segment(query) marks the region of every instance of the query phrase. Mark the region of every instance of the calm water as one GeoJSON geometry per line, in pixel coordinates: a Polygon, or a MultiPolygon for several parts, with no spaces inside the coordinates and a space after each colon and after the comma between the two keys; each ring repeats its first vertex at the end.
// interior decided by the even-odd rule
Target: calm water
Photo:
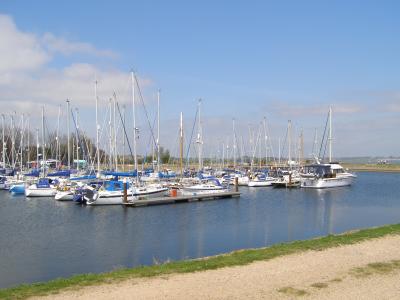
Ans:
{"type": "Polygon", "coordinates": [[[241,188],[242,196],[237,199],[136,208],[112,207],[87,207],[68,202],[58,202],[48,198],[26,200],[24,196],[11,197],[8,192],[0,192],[0,287],[5,287],[69,276],[77,273],[102,272],[125,266],[129,267],[166,261],[207,256],[243,248],[268,246],[275,243],[337,233],[353,229],[400,222],[400,174],[370,173],[359,173],[355,186],[330,190],[284,190],[268,188],[241,188]]]}

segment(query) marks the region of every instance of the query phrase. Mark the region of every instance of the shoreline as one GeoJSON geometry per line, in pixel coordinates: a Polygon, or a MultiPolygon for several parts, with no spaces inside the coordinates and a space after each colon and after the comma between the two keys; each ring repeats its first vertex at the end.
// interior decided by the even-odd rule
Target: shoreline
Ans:
{"type": "Polygon", "coordinates": [[[122,269],[106,273],[94,274],[84,274],[78,275],[68,278],[61,278],[42,283],[28,284],[0,290],[0,299],[25,299],[30,297],[52,295],[69,291],[78,291],[92,287],[118,285],[130,280],[141,280],[186,274],[196,274],[215,270],[239,267],[245,268],[253,263],[270,261],[287,256],[296,255],[311,251],[315,251],[319,252],[334,248],[357,244],[389,236],[396,236],[400,235],[400,224],[395,224],[348,232],[337,235],[330,235],[313,239],[274,245],[266,248],[240,250],[225,254],[205,258],[182,261],[176,261],[158,265],[140,267],[129,269],[122,269]]]}
{"type": "Polygon", "coordinates": [[[343,167],[352,171],[359,172],[370,172],[395,173],[399,173],[400,171],[400,165],[378,165],[358,164],[354,164],[342,163],[343,167]]]}

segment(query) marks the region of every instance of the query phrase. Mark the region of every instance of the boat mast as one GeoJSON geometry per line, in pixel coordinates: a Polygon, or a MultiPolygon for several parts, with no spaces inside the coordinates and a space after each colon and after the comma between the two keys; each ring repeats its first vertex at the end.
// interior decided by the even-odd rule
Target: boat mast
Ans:
{"type": "Polygon", "coordinates": [[[79,171],[79,139],[79,112],[78,108],[75,108],[76,114],[76,152],[77,170],[79,171]]]}
{"type": "Polygon", "coordinates": [[[98,82],[96,77],[95,82],[95,106],[96,124],[96,149],[97,167],[97,177],[99,177],[100,171],[100,159],[99,142],[99,132],[100,128],[98,120],[98,103],[97,88],[97,84],[98,82]]]}
{"type": "Polygon", "coordinates": [[[39,128],[36,128],[36,169],[39,170],[40,170],[39,165],[39,128]]]}
{"type": "Polygon", "coordinates": [[[203,141],[202,140],[202,136],[201,111],[201,99],[199,99],[198,102],[198,136],[197,140],[198,148],[198,156],[199,170],[200,172],[203,168],[202,161],[202,145],[203,141]]]}
{"type": "Polygon", "coordinates": [[[329,139],[328,137],[329,143],[329,162],[332,162],[332,108],[330,105],[329,110],[329,139]]]}
{"type": "Polygon", "coordinates": [[[113,124],[114,130],[113,128],[114,140],[114,147],[113,145],[114,155],[115,170],[117,173],[118,169],[118,165],[117,146],[117,137],[116,118],[116,111],[117,97],[115,91],[114,92],[114,98],[113,115],[114,121],[113,119],[113,124]]]}
{"type": "Polygon", "coordinates": [[[22,172],[23,164],[23,144],[24,128],[24,114],[22,114],[21,118],[21,122],[20,139],[20,166],[22,172]]]}
{"type": "Polygon", "coordinates": [[[67,101],[67,153],[68,165],[68,169],[72,168],[71,167],[70,162],[71,161],[70,158],[70,102],[67,98],[66,103],[67,101]]]}
{"type": "Polygon", "coordinates": [[[266,117],[264,117],[263,123],[264,131],[265,147],[265,164],[267,167],[268,161],[268,139],[267,130],[266,121],[266,117]]]}
{"type": "Polygon", "coordinates": [[[160,172],[160,134],[160,88],[157,93],[157,142],[156,146],[157,148],[157,172],[160,172]]]}
{"type": "MultiPolygon", "coordinates": [[[[15,115],[11,114],[11,141],[12,145],[11,150],[11,162],[12,168],[15,168],[14,152],[15,150],[15,140],[14,129],[15,131],[14,124],[14,116],[15,115]]],[[[16,113],[15,111],[14,114],[16,113]]]]}
{"type": "MultiPolygon", "coordinates": [[[[122,164],[123,172],[125,172],[125,147],[126,139],[124,136],[123,143],[123,147],[122,164]]],[[[124,127],[126,123],[125,120],[126,108],[124,104],[123,107],[123,123],[124,127]]]]}
{"type": "Polygon", "coordinates": [[[302,165],[304,161],[304,141],[303,128],[301,129],[300,140],[300,157],[299,161],[300,165],[302,165]]]}
{"type": "Polygon", "coordinates": [[[61,105],[59,105],[58,115],[57,122],[56,142],[56,166],[58,166],[60,154],[60,150],[59,135],[60,120],[61,110],[61,105]]]}
{"type": "Polygon", "coordinates": [[[313,153],[314,159],[319,160],[319,158],[317,156],[317,143],[318,139],[317,134],[317,128],[315,128],[314,140],[313,149],[313,153]]]}
{"type": "Polygon", "coordinates": [[[138,182],[138,172],[137,153],[137,142],[136,144],[137,136],[136,120],[135,101],[135,75],[133,71],[131,72],[132,86],[132,102],[133,122],[133,131],[134,137],[133,141],[134,155],[134,168],[136,171],[136,182],[138,182]]]}
{"type": "Polygon", "coordinates": [[[109,101],[109,168],[111,171],[113,166],[112,157],[113,157],[112,152],[112,98],[110,98],[109,101]]]}
{"type": "Polygon", "coordinates": [[[281,162],[281,140],[279,136],[278,141],[278,163],[280,166],[281,162]]]}
{"type": "Polygon", "coordinates": [[[6,168],[6,155],[5,150],[6,152],[5,134],[5,116],[6,115],[2,114],[2,158],[3,168],[6,168]]]}
{"type": "Polygon", "coordinates": [[[291,120],[289,120],[288,123],[288,160],[290,166],[291,164],[291,120]]]}
{"type": "Polygon", "coordinates": [[[180,169],[182,179],[183,177],[183,144],[184,142],[183,137],[184,139],[183,130],[183,114],[181,111],[180,116],[180,169]]]}
{"type": "Polygon", "coordinates": [[[240,140],[240,146],[241,144],[240,151],[240,162],[243,167],[244,160],[243,159],[245,154],[244,143],[243,139],[243,135],[241,135],[240,140]]]}
{"type": "Polygon", "coordinates": [[[261,136],[261,132],[262,124],[260,124],[259,137],[259,167],[261,172],[262,164],[262,149],[261,144],[262,146],[261,136]]]}
{"type": "Polygon", "coordinates": [[[236,139],[235,124],[235,120],[233,117],[232,121],[233,131],[233,158],[234,170],[236,170],[236,153],[237,143],[236,139]]]}
{"type": "Polygon", "coordinates": [[[46,164],[45,146],[45,136],[44,119],[44,106],[42,106],[42,152],[43,170],[43,177],[45,177],[46,171],[47,162],[46,164]]]}
{"type": "MultiPolygon", "coordinates": [[[[249,141],[249,145],[250,151],[247,153],[249,153],[249,157],[251,157],[253,153],[253,136],[252,132],[251,125],[252,124],[248,123],[248,127],[249,141]]],[[[253,163],[251,159],[250,160],[251,165],[253,163]]]]}
{"type": "Polygon", "coordinates": [[[28,114],[27,125],[27,150],[28,148],[27,153],[27,163],[31,162],[30,161],[30,114],[28,114]]]}
{"type": "Polygon", "coordinates": [[[225,165],[225,145],[222,141],[222,170],[224,169],[225,165]]]}

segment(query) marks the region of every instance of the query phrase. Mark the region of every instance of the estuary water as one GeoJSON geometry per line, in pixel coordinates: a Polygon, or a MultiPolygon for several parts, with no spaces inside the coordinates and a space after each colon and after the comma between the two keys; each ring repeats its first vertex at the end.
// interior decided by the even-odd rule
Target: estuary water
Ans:
{"type": "Polygon", "coordinates": [[[12,196],[6,191],[0,191],[0,288],[70,276],[74,274],[104,272],[119,268],[160,263],[167,261],[201,257],[223,253],[238,249],[269,246],[276,243],[309,238],[361,228],[400,222],[400,173],[359,173],[355,184],[350,187],[323,190],[256,188],[240,187],[241,197],[221,200],[135,208],[116,206],[91,207],[78,205],[71,202],[58,202],[51,198],[37,198],[27,199],[23,196],[12,196]]]}

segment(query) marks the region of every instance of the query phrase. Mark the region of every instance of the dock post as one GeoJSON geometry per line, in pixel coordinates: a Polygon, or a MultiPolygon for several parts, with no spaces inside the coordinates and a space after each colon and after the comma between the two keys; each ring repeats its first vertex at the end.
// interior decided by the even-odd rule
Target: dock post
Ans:
{"type": "Polygon", "coordinates": [[[239,188],[238,181],[238,177],[236,177],[234,178],[235,192],[238,192],[239,188]]]}
{"type": "Polygon", "coordinates": [[[127,182],[126,178],[124,178],[123,183],[123,202],[125,205],[128,201],[127,200],[127,182]]]}

